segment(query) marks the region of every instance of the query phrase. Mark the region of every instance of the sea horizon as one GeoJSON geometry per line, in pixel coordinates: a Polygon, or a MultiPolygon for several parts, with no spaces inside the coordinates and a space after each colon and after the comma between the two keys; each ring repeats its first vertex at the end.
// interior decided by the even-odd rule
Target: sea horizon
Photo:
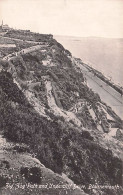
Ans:
{"type": "Polygon", "coordinates": [[[85,63],[91,66],[95,69],[101,72],[103,75],[112,80],[112,82],[116,84],[116,85],[123,86],[123,78],[122,80],[123,71],[122,66],[123,68],[123,38],[114,38],[94,37],[93,36],[87,37],[82,37],[68,36],[54,35],[54,38],[59,42],[67,49],[71,52],[73,56],[79,58],[85,63]]]}

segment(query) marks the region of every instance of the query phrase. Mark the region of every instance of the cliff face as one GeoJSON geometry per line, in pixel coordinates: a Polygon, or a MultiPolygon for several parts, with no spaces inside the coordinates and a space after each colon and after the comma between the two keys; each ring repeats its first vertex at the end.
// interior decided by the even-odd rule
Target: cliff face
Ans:
{"type": "MultiPolygon", "coordinates": [[[[8,50],[2,49],[3,58],[0,62],[1,66],[0,79],[0,98],[1,106],[0,110],[1,120],[0,127],[6,137],[12,141],[20,143],[25,143],[29,146],[31,151],[35,153],[36,157],[47,167],[60,174],[64,173],[78,185],[86,185],[86,193],[92,193],[87,186],[95,183],[104,185],[106,182],[110,185],[121,185],[121,172],[122,168],[121,157],[122,152],[121,141],[117,138],[116,134],[112,134],[113,129],[116,132],[118,128],[122,129],[122,120],[113,112],[111,108],[101,101],[99,95],[94,93],[87,85],[81,69],[79,68],[77,59],[73,58],[71,53],[49,35],[42,35],[25,31],[11,31],[1,38],[5,41],[16,43],[16,48],[8,50]]],[[[110,190],[108,189],[103,189],[103,194],[108,194],[110,190]]],[[[118,192],[112,191],[113,193],[115,194],[118,192]]]]}

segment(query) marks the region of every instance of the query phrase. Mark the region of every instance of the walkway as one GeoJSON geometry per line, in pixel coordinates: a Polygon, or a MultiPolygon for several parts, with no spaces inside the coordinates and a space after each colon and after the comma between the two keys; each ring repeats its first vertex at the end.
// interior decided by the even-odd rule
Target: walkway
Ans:
{"type": "Polygon", "coordinates": [[[47,45],[37,45],[35,46],[34,46],[20,50],[19,52],[14,52],[4,57],[3,60],[7,60],[10,61],[11,59],[20,55],[22,55],[36,51],[42,49],[43,46],[43,48],[49,46],[47,45]]]}
{"type": "Polygon", "coordinates": [[[2,37],[4,36],[0,36],[0,37],[5,38],[11,40],[23,42],[30,43],[38,44],[42,44],[42,42],[31,41],[19,39],[15,38],[11,38],[6,36],[2,37]]]}
{"type": "Polygon", "coordinates": [[[94,74],[87,69],[84,65],[76,63],[77,67],[78,65],[82,71],[82,72],[84,75],[84,76],[87,80],[87,84],[94,92],[98,93],[102,101],[104,102],[112,108],[116,113],[119,117],[123,119],[123,96],[122,98],[120,93],[119,93],[114,89],[108,85],[103,81],[96,76],[94,76],[94,74]]]}
{"type": "Polygon", "coordinates": [[[47,96],[48,104],[51,109],[56,116],[58,116],[62,117],[67,121],[71,121],[76,125],[79,127],[81,126],[81,121],[77,118],[75,114],[69,111],[66,111],[57,106],[53,95],[52,92],[52,83],[49,81],[45,81],[45,84],[47,92],[47,96]]]}

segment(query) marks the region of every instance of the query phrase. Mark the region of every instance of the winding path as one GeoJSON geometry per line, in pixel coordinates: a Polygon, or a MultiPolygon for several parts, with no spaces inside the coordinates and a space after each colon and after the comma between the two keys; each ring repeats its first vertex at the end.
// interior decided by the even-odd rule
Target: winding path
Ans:
{"type": "Polygon", "coordinates": [[[20,50],[19,52],[14,52],[4,57],[3,60],[7,60],[10,61],[11,59],[20,55],[22,55],[36,51],[48,46],[49,45],[37,45],[35,46],[34,46],[20,50]]]}
{"type": "Polygon", "coordinates": [[[31,41],[19,39],[15,38],[11,38],[6,36],[2,37],[4,36],[0,36],[0,37],[11,40],[23,42],[30,43],[38,44],[42,44],[42,42],[31,41]]]}
{"type": "Polygon", "coordinates": [[[69,111],[66,111],[62,109],[57,106],[53,95],[52,92],[52,83],[49,81],[45,81],[46,88],[47,90],[47,94],[48,104],[49,106],[56,116],[60,116],[65,117],[63,118],[67,121],[73,121],[73,123],[79,127],[81,126],[81,121],[77,118],[75,114],[69,111]]]}

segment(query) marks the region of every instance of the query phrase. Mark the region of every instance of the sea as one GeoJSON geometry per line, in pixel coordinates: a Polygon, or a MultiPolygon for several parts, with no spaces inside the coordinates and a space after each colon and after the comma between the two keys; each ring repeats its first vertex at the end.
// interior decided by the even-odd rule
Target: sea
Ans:
{"type": "Polygon", "coordinates": [[[67,49],[71,52],[73,56],[79,58],[85,63],[89,65],[102,73],[108,78],[112,80],[116,85],[123,86],[123,38],[114,38],[86,37],[79,37],[61,36],[57,36],[58,35],[54,36],[54,38],[63,45],[65,49],[67,49]]]}

